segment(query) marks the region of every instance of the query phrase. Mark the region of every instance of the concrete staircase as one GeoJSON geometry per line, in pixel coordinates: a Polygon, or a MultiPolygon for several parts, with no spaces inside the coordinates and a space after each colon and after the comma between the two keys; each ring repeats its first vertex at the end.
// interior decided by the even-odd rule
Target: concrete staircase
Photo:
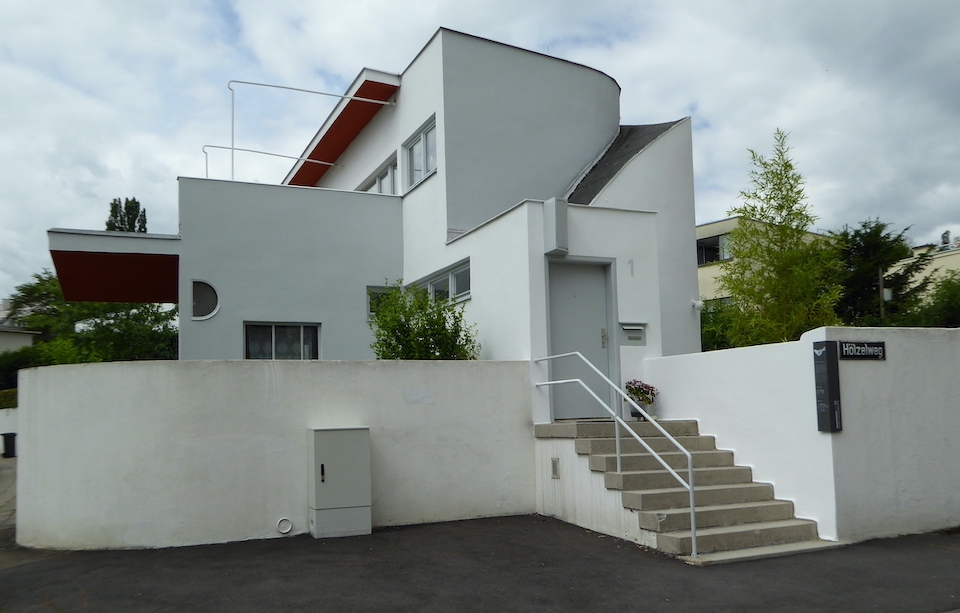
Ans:
{"type": "MultiPolygon", "coordinates": [[[[713,437],[700,435],[696,420],[658,422],[693,455],[696,501],[698,557],[691,558],[689,493],[638,442],[624,431],[621,436],[622,471],[617,471],[614,425],[610,420],[588,420],[535,425],[535,436],[539,439],[572,439],[577,455],[587,457],[590,471],[603,478],[606,489],[619,491],[622,507],[636,513],[642,538],[638,542],[654,543],[657,550],[678,557],[692,564],[703,565],[780,556],[838,546],[838,543],[819,540],[816,522],[794,518],[793,502],[775,499],[772,485],[753,482],[751,468],[735,465],[732,451],[718,450],[713,437]]],[[[686,477],[686,457],[648,422],[634,422],[630,426],[682,476],[686,477]]]]}

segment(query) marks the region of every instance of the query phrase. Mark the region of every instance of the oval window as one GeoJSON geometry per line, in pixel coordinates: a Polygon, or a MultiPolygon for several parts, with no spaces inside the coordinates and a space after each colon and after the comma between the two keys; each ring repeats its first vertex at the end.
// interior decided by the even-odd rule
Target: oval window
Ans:
{"type": "Polygon", "coordinates": [[[203,318],[212,316],[218,308],[218,296],[215,289],[210,285],[202,281],[193,281],[193,307],[192,316],[195,318],[203,318]]]}

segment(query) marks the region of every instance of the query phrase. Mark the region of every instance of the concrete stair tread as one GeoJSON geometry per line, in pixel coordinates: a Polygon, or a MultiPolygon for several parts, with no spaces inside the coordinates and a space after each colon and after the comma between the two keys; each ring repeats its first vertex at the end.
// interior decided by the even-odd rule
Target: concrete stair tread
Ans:
{"type": "MultiPolygon", "coordinates": [[[[731,450],[691,450],[691,454],[693,462],[695,468],[711,466],[717,467],[734,465],[734,455],[731,450]]],[[[662,465],[657,461],[655,455],[645,451],[638,453],[622,453],[620,458],[622,467],[626,470],[641,470],[662,469],[662,465]]],[[[616,472],[617,462],[617,455],[613,454],[589,454],[589,461],[590,470],[596,472],[616,472]]],[[[685,454],[678,451],[665,451],[657,454],[669,465],[675,469],[685,469],[687,462],[685,454]]]]}
{"type": "MultiPolygon", "coordinates": [[[[743,508],[772,507],[793,504],[788,501],[776,499],[759,501],[730,503],[710,505],[696,505],[696,513],[713,511],[732,510],[743,508]]],[[[678,508],[664,509],[650,512],[667,515],[671,514],[684,515],[689,515],[690,507],[682,507],[678,508]]]]}
{"type": "MultiPolygon", "coordinates": [[[[539,438],[593,438],[614,437],[613,420],[603,418],[594,420],[576,420],[534,425],[534,437],[539,438]]],[[[696,420],[664,420],[655,422],[673,435],[696,435],[698,431],[698,424],[696,420]]],[[[643,436],[657,437],[662,435],[651,422],[628,422],[631,429],[643,436]]],[[[630,437],[625,431],[623,436],[630,437]]]]}
{"type": "MultiPolygon", "coordinates": [[[[721,472],[735,470],[744,470],[749,468],[744,466],[730,465],[732,466],[694,466],[694,481],[696,484],[696,475],[700,473],[721,472]]],[[[611,471],[606,474],[614,475],[651,475],[665,473],[669,472],[662,467],[658,469],[651,469],[627,471],[611,471]]],[[[674,469],[681,477],[686,476],[687,468],[683,468],[679,470],[674,469]]]]}
{"type": "MultiPolygon", "coordinates": [[[[816,525],[816,522],[812,520],[800,519],[795,518],[793,519],[781,520],[721,526],[697,529],[697,538],[709,536],[742,532],[753,532],[763,530],[769,528],[776,528],[807,525],[811,524],[816,525]]],[[[688,538],[692,535],[690,530],[679,530],[668,533],[664,533],[672,537],[681,538],[688,538]]]]}
{"type": "MultiPolygon", "coordinates": [[[[759,501],[775,499],[771,484],[753,482],[711,485],[697,485],[695,489],[697,496],[696,500],[702,505],[709,505],[759,501]]],[[[689,492],[684,488],[679,486],[644,490],[621,490],[621,503],[625,508],[643,511],[655,511],[674,508],[689,508],[689,492]]]]}
{"type": "Polygon", "coordinates": [[[846,543],[820,540],[810,540],[791,543],[748,548],[699,554],[696,558],[686,555],[678,558],[689,564],[699,566],[704,566],[728,563],[775,558],[792,555],[826,550],[844,546],[846,543]]]}
{"type": "MultiPolygon", "coordinates": [[[[734,550],[816,540],[818,539],[816,522],[802,519],[785,519],[787,520],[766,521],[702,528],[697,530],[697,548],[705,554],[713,552],[734,550]]],[[[692,542],[690,529],[659,533],[657,540],[657,549],[669,554],[680,556],[690,554],[692,547],[692,542]]]]}
{"type": "MultiPolygon", "coordinates": [[[[766,486],[770,484],[753,481],[744,483],[701,485],[696,483],[694,488],[695,492],[719,490],[729,488],[742,488],[758,486],[766,486]]],[[[623,494],[636,492],[647,494],[652,494],[682,492],[686,493],[687,489],[681,486],[676,487],[622,490],[623,494]]]]}
{"type": "MultiPolygon", "coordinates": [[[[767,521],[786,520],[794,517],[794,507],[792,502],[783,500],[764,500],[760,501],[743,501],[731,503],[700,505],[696,506],[696,520],[699,531],[709,527],[728,525],[740,525],[767,521]]],[[[659,533],[666,533],[690,528],[690,510],[688,506],[667,509],[639,511],[638,518],[643,529],[659,533]]]]}
{"type": "MultiPolygon", "coordinates": [[[[705,450],[690,450],[691,455],[728,454],[733,453],[729,450],[717,449],[707,449],[705,450]]],[[[639,452],[620,453],[622,459],[641,457],[649,457],[653,455],[646,450],[639,452]]],[[[685,456],[680,450],[659,452],[657,453],[661,456],[685,456]]],[[[616,458],[616,453],[600,453],[596,454],[592,454],[592,457],[603,458],[616,458]]]]}
{"type": "MultiPolygon", "coordinates": [[[[616,439],[612,437],[590,437],[576,439],[576,454],[583,455],[616,454],[616,439]]],[[[712,435],[678,435],[673,438],[685,449],[692,451],[717,451],[715,439],[712,435]]],[[[667,437],[659,437],[642,437],[645,442],[659,453],[680,451],[667,437]]],[[[647,453],[646,447],[631,437],[622,437],[621,442],[621,453],[647,453]]]]}

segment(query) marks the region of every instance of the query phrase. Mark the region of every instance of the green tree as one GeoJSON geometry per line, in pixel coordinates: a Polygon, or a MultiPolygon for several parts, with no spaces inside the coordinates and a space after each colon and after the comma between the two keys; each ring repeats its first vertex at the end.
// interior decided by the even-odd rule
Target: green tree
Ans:
{"type": "Polygon", "coordinates": [[[894,267],[899,261],[912,257],[914,253],[905,236],[906,229],[896,234],[889,230],[889,225],[876,219],[862,221],[857,228],[846,227],[831,234],[837,242],[842,267],[839,278],[844,290],[836,306],[837,315],[848,325],[865,326],[904,325],[910,321],[931,281],[930,275],[922,275],[933,259],[933,247],[900,266],[894,267]],[[891,300],[882,300],[882,289],[889,290],[891,300]]]}
{"type": "Polygon", "coordinates": [[[415,286],[403,287],[399,280],[384,292],[371,295],[373,315],[369,323],[376,339],[371,345],[378,359],[449,360],[476,360],[481,346],[476,342],[474,328],[464,322],[464,306],[449,300],[434,300],[426,289],[415,286]]]}
{"type": "Polygon", "coordinates": [[[48,270],[33,275],[33,282],[18,286],[10,302],[10,318],[29,329],[41,332],[37,355],[43,364],[68,363],[79,361],[108,361],[177,358],[177,330],[173,322],[178,314],[176,308],[170,309],[160,304],[107,303],[95,302],[65,302],[56,276],[48,270]],[[44,346],[55,341],[56,345],[44,346]]]}
{"type": "Polygon", "coordinates": [[[110,204],[110,213],[106,223],[106,230],[111,231],[134,232],[147,233],[147,221],[145,208],[141,208],[139,201],[135,198],[125,198],[122,204],[118,198],[114,198],[110,204]]]}
{"type": "Polygon", "coordinates": [[[910,323],[926,326],[943,327],[960,327],[960,271],[951,271],[932,283],[920,306],[916,310],[910,323]]]}
{"type": "Polygon", "coordinates": [[[769,158],[749,149],[753,169],[750,174],[751,189],[741,192],[742,205],[732,208],[730,215],[740,217],[740,222],[728,237],[729,259],[722,262],[719,286],[731,299],[732,307],[721,312],[728,341],[735,347],[798,339],[803,332],[821,326],[841,323],[833,310],[842,292],[837,280],[838,260],[833,240],[810,233],[816,219],[812,214],[803,190],[803,178],[790,159],[786,133],[778,129],[774,134],[774,152],[769,158]]]}

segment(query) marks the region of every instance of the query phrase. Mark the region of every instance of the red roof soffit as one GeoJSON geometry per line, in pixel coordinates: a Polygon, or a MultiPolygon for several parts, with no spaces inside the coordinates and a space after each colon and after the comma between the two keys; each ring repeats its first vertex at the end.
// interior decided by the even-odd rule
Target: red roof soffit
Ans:
{"type": "MultiPolygon", "coordinates": [[[[354,100],[348,100],[343,109],[330,125],[314,148],[305,157],[323,162],[334,163],[383,106],[377,103],[354,100]]],[[[286,184],[300,186],[315,186],[330,166],[307,162],[303,162],[301,166],[286,184]]],[[[398,85],[367,80],[362,83],[353,96],[375,100],[386,101],[397,91],[398,85]]]]}
{"type": "Polygon", "coordinates": [[[138,303],[178,303],[179,256],[167,254],[113,253],[66,251],[50,251],[65,300],[71,301],[121,302],[138,303]]]}

